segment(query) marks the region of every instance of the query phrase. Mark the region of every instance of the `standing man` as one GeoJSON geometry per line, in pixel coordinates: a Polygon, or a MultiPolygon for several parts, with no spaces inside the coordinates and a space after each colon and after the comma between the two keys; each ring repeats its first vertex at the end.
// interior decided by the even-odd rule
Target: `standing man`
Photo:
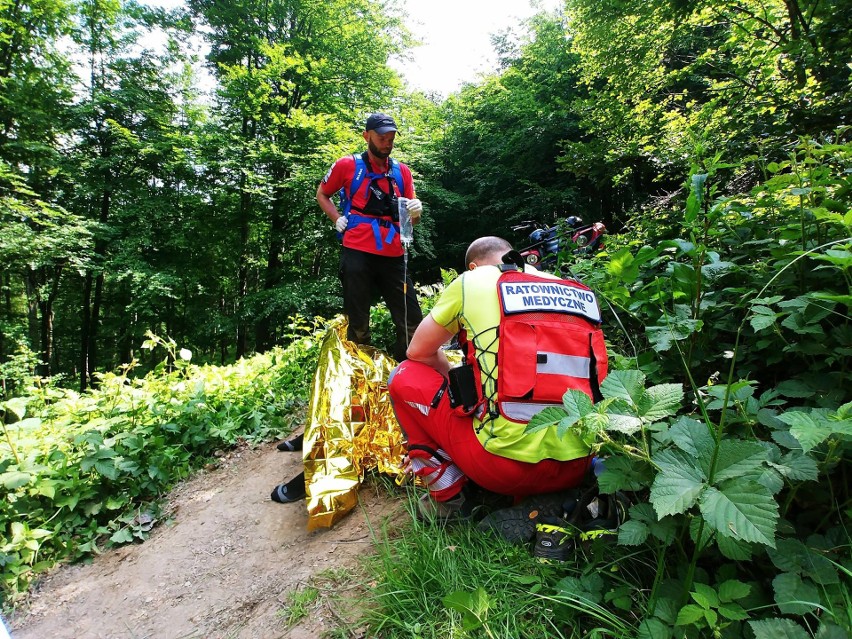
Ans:
{"type": "Polygon", "coordinates": [[[320,207],[342,236],[341,274],[343,287],[344,311],[348,318],[347,339],[360,344],[370,344],[370,308],[374,289],[380,292],[391,314],[396,330],[396,340],[392,355],[399,361],[405,359],[408,342],[422,318],[412,281],[406,274],[400,235],[397,197],[409,198],[407,209],[414,224],[418,224],[422,211],[422,203],[416,198],[411,172],[406,165],[390,158],[397,129],[395,121],[385,113],[375,113],[367,119],[363,136],[367,144],[367,151],[338,159],[320,183],[316,197],[320,207]],[[341,208],[340,212],[331,198],[336,193],[340,194],[341,208]]]}

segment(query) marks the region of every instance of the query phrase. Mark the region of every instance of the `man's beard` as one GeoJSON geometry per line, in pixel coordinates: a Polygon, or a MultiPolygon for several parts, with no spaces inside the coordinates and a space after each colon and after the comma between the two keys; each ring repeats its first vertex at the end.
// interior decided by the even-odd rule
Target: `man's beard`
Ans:
{"type": "Polygon", "coordinates": [[[386,159],[391,153],[390,151],[386,152],[380,150],[376,147],[372,141],[368,141],[368,148],[371,153],[375,156],[382,159],[386,159]]]}

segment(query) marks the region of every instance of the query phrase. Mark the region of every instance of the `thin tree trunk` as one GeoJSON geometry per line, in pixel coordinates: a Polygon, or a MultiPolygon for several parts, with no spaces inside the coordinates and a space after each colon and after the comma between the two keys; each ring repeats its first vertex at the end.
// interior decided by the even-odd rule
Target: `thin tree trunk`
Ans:
{"type": "MultiPolygon", "coordinates": [[[[91,272],[87,272],[86,283],[84,291],[83,326],[81,333],[81,356],[80,360],[81,391],[85,390],[87,386],[96,387],[94,376],[97,366],[97,354],[96,350],[104,283],[104,275],[102,269],[95,278],[91,272]],[[91,290],[94,281],[94,291],[91,290]]],[[[109,217],[111,202],[111,194],[108,189],[102,192],[99,220],[101,224],[105,224],[109,217]]],[[[103,258],[106,250],[106,246],[103,240],[97,240],[94,253],[98,257],[103,258]]]]}
{"type": "MultiPolygon", "coordinates": [[[[245,300],[248,292],[248,242],[250,225],[251,197],[247,190],[245,173],[241,173],[240,182],[239,234],[240,259],[238,271],[237,310],[237,328],[236,359],[242,358],[247,352],[247,333],[245,300]]],[[[245,143],[254,135],[254,123],[244,116],[242,122],[242,136],[245,143]]]]}
{"type": "Polygon", "coordinates": [[[81,336],[79,365],[80,381],[80,393],[86,390],[88,383],[89,357],[90,332],[91,320],[91,309],[93,278],[91,271],[88,271],[85,276],[81,314],[81,336]]]}
{"type": "MultiPolygon", "coordinates": [[[[284,246],[285,228],[285,222],[283,212],[283,190],[276,186],[270,214],[270,233],[267,258],[267,267],[264,282],[264,291],[268,293],[277,288],[281,281],[282,275],[282,261],[281,257],[284,246]]],[[[258,320],[256,331],[256,350],[265,352],[275,344],[275,332],[273,328],[273,318],[267,313],[258,320]]],[[[284,175],[275,175],[273,179],[279,185],[285,179],[284,175]]]]}

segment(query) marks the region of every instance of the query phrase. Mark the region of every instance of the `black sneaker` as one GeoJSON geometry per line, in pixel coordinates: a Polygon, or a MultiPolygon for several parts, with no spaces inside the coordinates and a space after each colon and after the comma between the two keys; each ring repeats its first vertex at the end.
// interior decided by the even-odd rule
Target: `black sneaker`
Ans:
{"type": "Polygon", "coordinates": [[[498,510],[486,516],[478,525],[478,529],[484,531],[492,531],[511,544],[523,544],[529,542],[536,533],[536,520],[540,517],[565,517],[567,512],[573,511],[577,498],[578,493],[575,489],[553,493],[531,496],[524,499],[518,505],[498,510]]]}
{"type": "Polygon", "coordinates": [[[537,519],[535,525],[536,537],[533,556],[544,562],[563,562],[568,560],[574,548],[574,536],[578,531],[565,520],[559,517],[550,517],[542,516],[537,519]]]}
{"type": "Polygon", "coordinates": [[[417,516],[422,520],[459,521],[477,521],[495,509],[505,506],[512,498],[491,492],[481,488],[472,482],[468,482],[463,488],[461,492],[452,499],[442,502],[434,501],[428,492],[421,496],[417,505],[417,516]]]}

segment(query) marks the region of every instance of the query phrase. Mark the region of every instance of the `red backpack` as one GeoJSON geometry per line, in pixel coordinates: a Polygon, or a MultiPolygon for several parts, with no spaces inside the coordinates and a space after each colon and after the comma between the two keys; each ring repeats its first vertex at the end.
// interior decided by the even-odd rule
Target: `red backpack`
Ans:
{"type": "MultiPolygon", "coordinates": [[[[601,399],[599,385],[607,375],[608,361],[596,295],[586,286],[574,280],[548,278],[538,274],[522,272],[515,267],[503,265],[497,288],[501,314],[497,335],[500,341],[497,356],[497,397],[484,397],[481,384],[477,382],[478,402],[473,412],[484,421],[499,414],[513,422],[526,423],[538,412],[549,406],[561,406],[564,393],[569,389],[581,390],[597,402],[601,399]]],[[[482,370],[472,343],[462,334],[467,363],[473,366],[476,380],[480,380],[482,370]]],[[[485,371],[489,377],[494,371],[485,371]]]]}

